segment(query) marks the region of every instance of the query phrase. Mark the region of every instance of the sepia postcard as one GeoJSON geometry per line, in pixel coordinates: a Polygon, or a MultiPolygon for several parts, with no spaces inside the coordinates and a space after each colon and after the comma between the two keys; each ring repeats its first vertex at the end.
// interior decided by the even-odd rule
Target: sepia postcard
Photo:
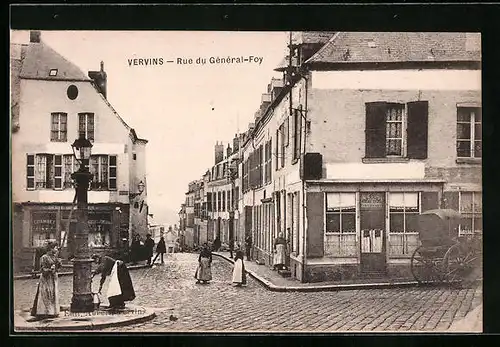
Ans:
{"type": "Polygon", "coordinates": [[[14,332],[119,332],[314,333],[363,332],[435,333],[482,332],[482,150],[481,33],[456,32],[232,31],[92,31],[10,30],[12,222],[11,242],[14,332]]]}

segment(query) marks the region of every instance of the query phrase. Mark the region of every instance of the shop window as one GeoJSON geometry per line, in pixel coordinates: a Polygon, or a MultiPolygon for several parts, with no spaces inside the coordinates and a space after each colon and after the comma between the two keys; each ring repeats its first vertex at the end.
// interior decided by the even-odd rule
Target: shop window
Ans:
{"type": "Polygon", "coordinates": [[[482,158],[482,121],[481,108],[477,107],[457,107],[457,157],[462,158],[482,158]]]}
{"type": "Polygon", "coordinates": [[[110,236],[112,223],[111,220],[111,214],[107,212],[91,212],[88,217],[89,235],[88,244],[90,248],[109,247],[110,245],[110,236]]]}
{"type": "Polygon", "coordinates": [[[411,255],[418,245],[418,217],[420,213],[420,201],[418,192],[389,193],[389,255],[411,255]]]}
{"type": "Polygon", "coordinates": [[[355,193],[326,193],[326,227],[324,253],[329,256],[356,256],[356,198],[355,193]]]}
{"type": "Polygon", "coordinates": [[[46,246],[48,242],[57,242],[56,227],[56,219],[57,217],[56,212],[37,211],[31,213],[32,237],[32,243],[33,247],[42,247],[46,246]]]}

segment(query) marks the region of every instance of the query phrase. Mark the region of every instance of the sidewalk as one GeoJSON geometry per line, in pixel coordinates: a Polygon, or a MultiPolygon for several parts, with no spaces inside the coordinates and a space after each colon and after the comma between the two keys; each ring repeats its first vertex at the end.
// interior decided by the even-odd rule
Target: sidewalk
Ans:
{"type": "Polygon", "coordinates": [[[456,332],[483,332],[483,326],[482,328],[483,318],[482,320],[483,314],[483,308],[481,304],[471,311],[462,319],[452,324],[448,330],[448,331],[453,333],[456,332]]]}
{"type": "MultiPolygon", "coordinates": [[[[21,279],[34,279],[39,278],[40,272],[32,272],[34,273],[20,274],[14,274],[13,277],[14,280],[21,279]]],[[[73,275],[73,268],[71,264],[67,265],[62,265],[62,269],[59,273],[58,271],[58,276],[64,276],[73,275]]],[[[146,268],[150,267],[146,264],[138,264],[136,265],[126,264],[129,270],[146,268]]]]}
{"type": "MultiPolygon", "coordinates": [[[[250,261],[244,260],[246,272],[269,290],[281,292],[292,291],[302,291],[306,292],[323,291],[353,290],[360,289],[377,289],[415,286],[418,284],[414,279],[406,278],[397,279],[391,278],[375,278],[340,281],[336,281],[316,283],[302,283],[295,279],[282,277],[277,271],[274,271],[266,265],[259,265],[254,261],[250,261]]],[[[234,259],[229,258],[229,252],[213,252],[214,255],[222,258],[234,264],[234,259]]]]}
{"type": "Polygon", "coordinates": [[[86,313],[73,313],[69,311],[69,307],[61,307],[61,311],[59,317],[37,321],[32,321],[33,317],[31,317],[29,310],[16,311],[14,314],[14,331],[18,332],[29,331],[66,331],[70,330],[75,331],[99,329],[135,324],[150,320],[157,316],[153,309],[128,304],[124,310],[114,311],[110,311],[103,307],[95,311],[86,313]]]}

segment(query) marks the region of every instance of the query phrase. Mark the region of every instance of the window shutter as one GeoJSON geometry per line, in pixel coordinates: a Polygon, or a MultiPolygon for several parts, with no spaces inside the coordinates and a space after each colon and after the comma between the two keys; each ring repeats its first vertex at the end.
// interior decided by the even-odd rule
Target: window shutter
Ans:
{"type": "Polygon", "coordinates": [[[385,131],[386,123],[386,109],[387,107],[385,102],[375,102],[371,103],[366,103],[366,128],[365,132],[366,138],[365,158],[381,158],[386,156],[386,135],[385,131]]]}
{"type": "Polygon", "coordinates": [[[457,192],[444,192],[444,202],[443,206],[444,208],[453,209],[457,211],[459,211],[459,193],[457,192]]]}
{"type": "Polygon", "coordinates": [[[424,212],[429,210],[436,209],[439,207],[438,194],[437,192],[422,192],[421,195],[422,203],[421,201],[422,212],[424,212]]]}
{"type": "Polygon", "coordinates": [[[428,101],[418,101],[416,102],[411,102],[407,104],[408,108],[408,116],[407,137],[408,151],[407,149],[408,158],[419,159],[427,159],[428,143],[428,101]]]}

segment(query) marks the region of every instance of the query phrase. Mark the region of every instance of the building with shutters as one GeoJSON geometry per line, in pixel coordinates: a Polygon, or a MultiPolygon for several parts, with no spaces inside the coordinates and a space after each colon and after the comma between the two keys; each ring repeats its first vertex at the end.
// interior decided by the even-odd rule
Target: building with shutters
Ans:
{"type": "Polygon", "coordinates": [[[288,264],[290,275],[304,282],[338,280],[366,276],[404,276],[409,273],[410,256],[419,243],[416,216],[426,210],[440,207],[453,208],[463,213],[468,221],[459,232],[466,233],[482,229],[481,138],[481,51],[479,34],[457,33],[370,33],[358,32],[316,33],[312,32],[291,34],[290,54],[276,70],[283,71],[285,84],[280,86],[271,83],[261,108],[243,143],[240,164],[242,196],[241,209],[245,232],[253,236],[254,254],[258,261],[267,264],[272,263],[272,241],[279,231],[285,232],[289,251],[288,264]]]}
{"type": "Polygon", "coordinates": [[[93,252],[115,252],[126,246],[133,231],[145,237],[148,230],[147,221],[148,212],[145,161],[147,140],[139,138],[133,128],[127,125],[107,100],[106,87],[107,77],[102,61],[100,71],[90,71],[86,74],[41,40],[40,32],[33,31],[28,44],[11,44],[11,103],[12,145],[13,255],[14,271],[32,270],[36,250],[43,248],[48,241],[57,241],[64,245],[62,256],[67,257],[73,253],[73,239],[76,228],[76,212],[71,213],[75,190],[70,175],[79,168],[70,146],[82,131],[93,144],[89,168],[93,177],[88,195],[89,245],[93,252]],[[138,192],[141,181],[144,191],[138,192]]]}

